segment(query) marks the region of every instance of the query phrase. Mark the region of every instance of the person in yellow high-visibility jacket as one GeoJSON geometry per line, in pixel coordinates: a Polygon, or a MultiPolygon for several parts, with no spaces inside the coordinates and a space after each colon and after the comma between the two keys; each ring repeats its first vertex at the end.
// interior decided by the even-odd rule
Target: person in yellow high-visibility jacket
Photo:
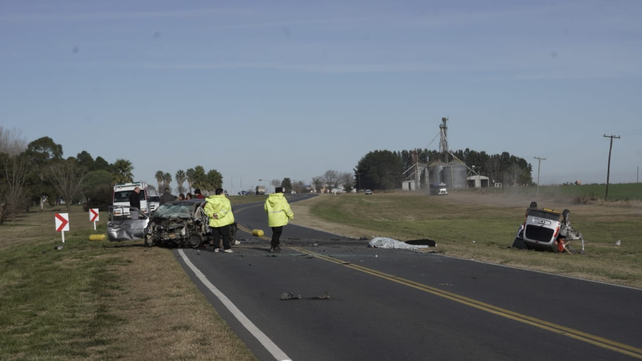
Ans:
{"type": "Polygon", "coordinates": [[[293,219],[294,215],[286,199],[283,194],[283,190],[281,187],[277,187],[274,193],[270,194],[264,205],[264,209],[268,216],[268,226],[271,227],[272,231],[271,247],[270,252],[280,252],[280,237],[282,233],[283,226],[287,225],[289,220],[293,219]]]}
{"type": "Polygon", "coordinates": [[[207,197],[204,209],[205,214],[209,217],[209,223],[214,241],[214,251],[218,253],[221,236],[223,240],[223,253],[232,253],[230,242],[230,225],[234,224],[234,217],[229,199],[226,197],[222,188],[217,188],[215,191],[215,195],[207,197]]]}

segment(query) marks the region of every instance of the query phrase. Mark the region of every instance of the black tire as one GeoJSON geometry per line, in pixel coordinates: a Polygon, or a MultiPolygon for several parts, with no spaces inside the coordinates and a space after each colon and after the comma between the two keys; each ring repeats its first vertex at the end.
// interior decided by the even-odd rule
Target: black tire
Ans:
{"type": "Polygon", "coordinates": [[[202,243],[202,238],[197,234],[191,234],[188,239],[187,241],[187,245],[192,248],[195,249],[200,247],[202,243]]]}

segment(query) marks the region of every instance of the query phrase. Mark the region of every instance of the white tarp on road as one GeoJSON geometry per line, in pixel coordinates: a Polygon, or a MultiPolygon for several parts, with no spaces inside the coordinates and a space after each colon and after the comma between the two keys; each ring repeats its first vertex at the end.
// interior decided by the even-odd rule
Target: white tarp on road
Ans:
{"type": "Polygon", "coordinates": [[[424,245],[411,245],[401,241],[396,240],[391,238],[383,237],[373,237],[369,242],[369,246],[375,248],[400,249],[406,249],[413,250],[427,248],[430,246],[424,245]]]}

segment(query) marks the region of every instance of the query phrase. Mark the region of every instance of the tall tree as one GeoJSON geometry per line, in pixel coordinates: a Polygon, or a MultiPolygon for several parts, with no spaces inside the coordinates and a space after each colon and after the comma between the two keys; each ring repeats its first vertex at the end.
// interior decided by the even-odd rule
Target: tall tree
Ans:
{"type": "Polygon", "coordinates": [[[291,193],[292,189],[292,184],[291,179],[286,177],[286,178],[283,179],[281,183],[281,187],[282,187],[284,192],[287,193],[291,193]]]}
{"type": "Polygon", "coordinates": [[[28,192],[25,186],[26,181],[30,164],[29,158],[24,155],[13,155],[5,153],[0,153],[0,226],[5,220],[15,216],[22,207],[26,205],[29,197],[28,192]]]}
{"type": "Polygon", "coordinates": [[[350,192],[352,189],[354,185],[354,177],[352,173],[348,172],[341,172],[340,174],[339,172],[338,180],[340,184],[342,184],[346,192],[350,192]]]}
{"type": "Polygon", "coordinates": [[[115,183],[122,183],[133,182],[133,172],[132,174],[134,168],[131,162],[127,160],[123,159],[117,159],[113,166],[113,178],[115,183]]]}
{"type": "Polygon", "coordinates": [[[44,200],[48,198],[51,205],[55,204],[55,196],[56,190],[48,174],[48,167],[55,162],[62,160],[63,151],[62,146],[54,142],[52,138],[48,137],[42,137],[29,143],[25,152],[31,163],[32,167],[25,183],[32,193],[31,198],[40,205],[41,211],[44,206],[44,200]]]}
{"type": "Polygon", "coordinates": [[[162,194],[163,190],[162,188],[162,184],[164,177],[164,172],[159,170],[155,172],[155,178],[157,182],[158,186],[157,191],[160,193],[158,194],[162,194]]]}
{"type": "Polygon", "coordinates": [[[58,194],[64,199],[67,207],[67,211],[71,213],[71,206],[75,197],[81,194],[83,183],[86,173],[85,168],[78,166],[74,159],[69,159],[67,160],[57,162],[50,166],[51,174],[58,194]]]}
{"type": "Polygon", "coordinates": [[[77,157],[78,165],[85,168],[87,172],[89,172],[95,170],[95,162],[92,156],[86,151],[82,151],[82,152],[77,154],[77,157]]]}
{"type": "Polygon", "coordinates": [[[317,176],[312,178],[312,184],[316,193],[320,193],[323,186],[323,177],[321,176],[317,176]]]}
{"type": "Polygon", "coordinates": [[[18,129],[7,130],[0,126],[0,153],[4,153],[10,156],[16,156],[22,153],[26,150],[27,146],[27,142],[21,135],[21,131],[17,130],[18,129]]]}
{"type": "Polygon", "coordinates": [[[400,157],[392,152],[387,150],[376,150],[365,155],[359,162],[355,171],[355,176],[360,173],[361,182],[363,188],[380,189],[385,190],[396,189],[400,188],[403,177],[403,166],[400,157]]]}
{"type": "Polygon", "coordinates": [[[112,202],[113,191],[112,180],[112,173],[106,170],[97,170],[86,173],[82,188],[86,201],[87,208],[98,208],[102,211],[107,211],[112,202]]]}
{"type": "Polygon", "coordinates": [[[178,170],[175,174],[175,179],[177,183],[177,189],[178,193],[185,193],[185,188],[183,184],[186,180],[186,176],[185,171],[181,170],[178,170]]]}
{"type": "Polygon", "coordinates": [[[169,172],[165,172],[163,175],[163,191],[164,193],[164,189],[169,189],[169,190],[171,194],[172,188],[171,190],[170,184],[172,180],[172,177],[170,173],[169,172]]]}
{"type": "Polygon", "coordinates": [[[94,162],[94,170],[105,170],[111,172],[112,172],[112,167],[105,159],[100,156],[97,156],[94,162]]]}
{"type": "Polygon", "coordinates": [[[214,169],[208,171],[206,175],[206,183],[208,191],[210,191],[210,194],[213,194],[216,188],[218,188],[222,187],[223,182],[223,178],[221,173],[214,169]]]}
{"type": "Polygon", "coordinates": [[[335,170],[329,170],[324,173],[323,178],[328,187],[333,188],[337,188],[339,183],[338,179],[339,177],[339,173],[335,170]]]}
{"type": "Polygon", "coordinates": [[[195,170],[192,168],[188,168],[185,173],[186,178],[188,185],[188,189],[191,194],[192,191],[195,173],[195,170]]]}
{"type": "Polygon", "coordinates": [[[194,188],[207,189],[207,176],[203,167],[199,165],[199,166],[194,167],[193,172],[193,182],[192,184],[194,188]]]}

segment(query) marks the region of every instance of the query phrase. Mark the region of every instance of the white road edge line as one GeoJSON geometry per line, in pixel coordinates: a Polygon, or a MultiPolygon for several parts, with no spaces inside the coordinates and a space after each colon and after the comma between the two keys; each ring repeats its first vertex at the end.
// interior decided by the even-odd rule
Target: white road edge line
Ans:
{"type": "Polygon", "coordinates": [[[194,266],[183,251],[182,249],[179,249],[179,253],[187,266],[192,270],[199,279],[223,304],[237,319],[275,358],[276,360],[283,361],[291,361],[291,359],[259,329],[219,290],[211,283],[199,269],[194,266]]]}

